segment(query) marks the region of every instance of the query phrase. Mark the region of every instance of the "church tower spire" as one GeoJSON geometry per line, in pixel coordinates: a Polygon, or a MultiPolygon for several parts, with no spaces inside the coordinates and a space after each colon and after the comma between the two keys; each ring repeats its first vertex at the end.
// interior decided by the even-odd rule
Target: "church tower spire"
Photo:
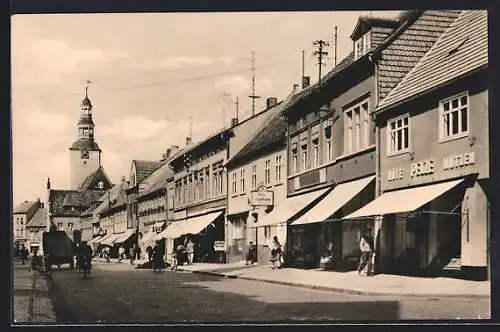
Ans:
{"type": "Polygon", "coordinates": [[[80,118],[77,124],[77,139],[70,148],[71,166],[71,185],[72,189],[78,189],[79,185],[84,181],[86,177],[97,169],[101,163],[101,151],[95,140],[94,124],[92,114],[93,106],[88,96],[88,84],[91,82],[87,80],[85,88],[85,95],[80,104],[80,118]]]}

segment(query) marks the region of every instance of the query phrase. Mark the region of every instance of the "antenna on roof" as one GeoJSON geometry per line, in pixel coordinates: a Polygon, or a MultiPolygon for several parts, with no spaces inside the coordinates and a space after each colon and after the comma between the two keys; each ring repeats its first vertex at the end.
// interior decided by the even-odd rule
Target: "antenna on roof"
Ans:
{"type": "Polygon", "coordinates": [[[334,68],[337,64],[337,26],[335,26],[334,43],[334,68]]]}
{"type": "Polygon", "coordinates": [[[255,52],[253,51],[251,52],[252,58],[252,65],[251,69],[252,73],[252,94],[248,97],[252,99],[252,117],[255,113],[255,99],[260,98],[262,98],[260,96],[256,96],[255,93],[255,52]]]}
{"type": "Polygon", "coordinates": [[[189,119],[189,138],[193,139],[192,138],[192,116],[190,116],[189,119]]]}

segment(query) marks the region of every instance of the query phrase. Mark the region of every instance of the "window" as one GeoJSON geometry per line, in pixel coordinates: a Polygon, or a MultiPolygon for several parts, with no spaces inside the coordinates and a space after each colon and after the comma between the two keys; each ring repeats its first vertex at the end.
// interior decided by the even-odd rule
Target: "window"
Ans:
{"type": "Polygon", "coordinates": [[[350,108],[345,111],[345,125],[344,129],[345,133],[344,138],[344,144],[345,153],[350,153],[358,151],[363,148],[367,147],[369,143],[369,139],[368,135],[369,131],[368,112],[368,101],[366,100],[350,108]]]}
{"type": "Polygon", "coordinates": [[[389,154],[400,153],[405,152],[409,150],[409,114],[404,115],[396,118],[389,121],[388,126],[388,145],[387,149],[389,154]]]}
{"type": "Polygon", "coordinates": [[[439,106],[440,110],[440,140],[447,140],[467,136],[469,124],[469,118],[468,114],[469,110],[468,103],[468,93],[464,93],[457,96],[441,101],[439,106]]]}
{"type": "Polygon", "coordinates": [[[298,173],[299,169],[298,168],[298,159],[297,148],[295,147],[296,148],[292,148],[292,159],[291,157],[292,162],[291,169],[292,169],[292,173],[298,173]]]}
{"type": "Polygon", "coordinates": [[[301,146],[302,150],[302,159],[301,157],[302,164],[302,170],[304,171],[308,169],[308,162],[307,158],[308,158],[307,144],[305,144],[301,146]]]}
{"type": "Polygon", "coordinates": [[[255,189],[257,185],[257,165],[252,165],[252,189],[255,189]]]}
{"type": "Polygon", "coordinates": [[[265,163],[265,185],[271,184],[269,183],[271,182],[270,179],[271,179],[270,172],[270,160],[266,160],[265,163]]]}
{"type": "Polygon", "coordinates": [[[57,229],[60,230],[64,230],[63,225],[63,223],[62,222],[58,222],[57,225],[57,229]]]}
{"type": "Polygon", "coordinates": [[[320,164],[319,155],[319,144],[318,146],[319,141],[318,138],[316,138],[312,140],[313,145],[312,148],[312,165],[313,168],[319,165],[320,164]]]}
{"type": "Polygon", "coordinates": [[[243,168],[240,172],[240,191],[241,193],[245,192],[245,171],[243,168]]]}
{"type": "Polygon", "coordinates": [[[236,185],[236,179],[237,175],[236,172],[233,172],[232,175],[232,194],[236,194],[237,190],[236,185]]]}
{"type": "Polygon", "coordinates": [[[271,226],[265,226],[264,229],[264,236],[266,240],[269,239],[270,239],[271,235],[271,226]]]}
{"type": "Polygon", "coordinates": [[[282,163],[282,157],[281,155],[277,155],[276,158],[276,166],[275,164],[276,170],[276,182],[280,182],[281,181],[282,163]]]}
{"type": "Polygon", "coordinates": [[[354,58],[357,59],[359,58],[370,51],[371,47],[371,31],[369,31],[357,39],[354,43],[354,58]]]}
{"type": "Polygon", "coordinates": [[[327,163],[333,160],[333,145],[332,130],[332,126],[331,119],[328,119],[324,124],[324,129],[325,149],[325,155],[324,157],[327,163]]]}
{"type": "Polygon", "coordinates": [[[73,223],[68,223],[68,230],[69,232],[73,231],[73,223]]]}

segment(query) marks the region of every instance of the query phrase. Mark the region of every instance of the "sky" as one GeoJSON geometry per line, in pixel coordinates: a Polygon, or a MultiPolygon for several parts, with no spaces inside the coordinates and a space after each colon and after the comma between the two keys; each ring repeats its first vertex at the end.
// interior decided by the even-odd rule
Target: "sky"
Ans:
{"type": "Polygon", "coordinates": [[[263,111],[267,97],[285,98],[300,81],[302,68],[302,50],[304,50],[304,71],[314,84],[318,79],[318,68],[313,41],[321,39],[330,43],[322,71],[323,75],[334,67],[334,28],[338,27],[337,64],[352,51],[352,42],[349,38],[360,15],[394,18],[401,12],[336,11],[332,12],[183,13],[77,14],[42,14],[16,15],[12,17],[12,138],[13,202],[15,206],[26,200],[46,199],[46,182],[49,177],[53,189],[69,189],[69,148],[76,139],[81,100],[84,96],[86,81],[92,82],[88,85],[89,97],[94,107],[95,139],[102,151],[102,165],[113,183],[117,183],[123,175],[128,179],[132,160],[158,160],[170,145],[184,146],[192,124],[192,139],[196,142],[230,123],[230,118],[236,116],[236,98],[240,99],[238,115],[240,121],[251,115],[251,52],[255,52],[255,93],[262,97],[256,101],[255,112],[263,111]]]}

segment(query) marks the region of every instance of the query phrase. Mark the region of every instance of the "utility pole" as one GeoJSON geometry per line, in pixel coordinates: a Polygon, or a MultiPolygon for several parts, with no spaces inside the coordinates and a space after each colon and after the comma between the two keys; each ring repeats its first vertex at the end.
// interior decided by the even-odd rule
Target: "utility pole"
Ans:
{"type": "Polygon", "coordinates": [[[305,78],[304,77],[305,71],[304,73],[305,68],[304,70],[305,62],[305,50],[302,50],[302,74],[301,79],[305,78]]]}
{"type": "Polygon", "coordinates": [[[252,95],[251,95],[248,97],[252,99],[252,117],[255,113],[255,99],[262,98],[259,96],[255,95],[255,52],[253,51],[251,52],[252,56],[252,65],[251,69],[252,73],[252,95]]]}
{"type": "Polygon", "coordinates": [[[338,65],[337,64],[337,26],[335,26],[334,44],[334,66],[338,65]]]}
{"type": "Polygon", "coordinates": [[[239,98],[237,95],[236,100],[236,118],[238,122],[239,120],[239,98]]]}
{"type": "Polygon", "coordinates": [[[323,61],[323,57],[329,54],[327,53],[329,52],[323,51],[323,48],[329,46],[329,43],[323,40],[318,40],[314,42],[313,43],[314,46],[318,46],[318,50],[313,52],[314,55],[318,56],[318,60],[319,70],[318,74],[319,74],[319,84],[321,87],[321,70],[323,65],[324,65],[323,61]]]}

